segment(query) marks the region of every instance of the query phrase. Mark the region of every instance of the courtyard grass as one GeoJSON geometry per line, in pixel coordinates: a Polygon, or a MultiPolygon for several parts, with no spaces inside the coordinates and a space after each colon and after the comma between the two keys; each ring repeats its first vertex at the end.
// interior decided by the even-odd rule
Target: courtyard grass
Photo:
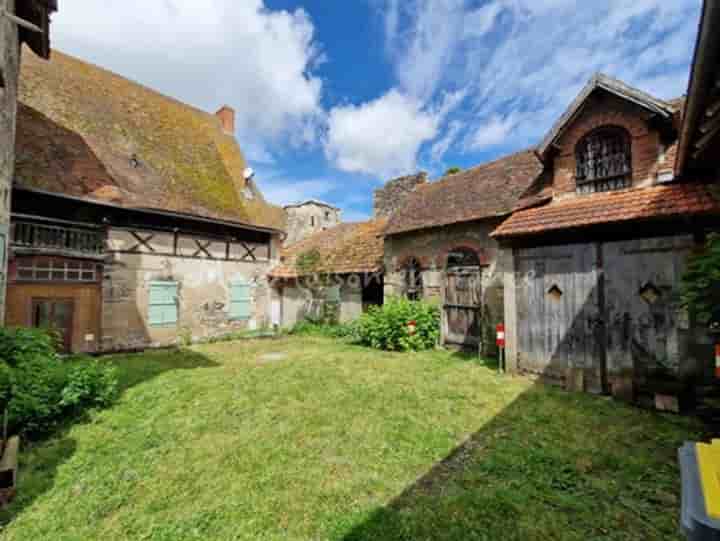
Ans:
{"type": "Polygon", "coordinates": [[[120,369],[125,392],[117,404],[22,452],[19,497],[3,514],[2,540],[209,540],[546,539],[678,539],[679,479],[675,450],[686,439],[697,438],[699,427],[688,419],[637,410],[603,398],[570,393],[502,375],[477,358],[440,351],[412,354],[383,353],[319,337],[289,337],[281,339],[233,342],[107,358],[120,369]]]}

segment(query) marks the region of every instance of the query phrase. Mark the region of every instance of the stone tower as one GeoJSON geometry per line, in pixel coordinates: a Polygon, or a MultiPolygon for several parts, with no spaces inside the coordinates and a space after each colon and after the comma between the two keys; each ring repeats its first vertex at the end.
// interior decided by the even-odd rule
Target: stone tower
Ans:
{"type": "Polygon", "coordinates": [[[287,246],[295,243],[317,232],[328,229],[337,225],[341,222],[341,210],[338,208],[318,200],[309,200],[302,202],[284,206],[287,218],[287,237],[284,244],[287,246]]]}

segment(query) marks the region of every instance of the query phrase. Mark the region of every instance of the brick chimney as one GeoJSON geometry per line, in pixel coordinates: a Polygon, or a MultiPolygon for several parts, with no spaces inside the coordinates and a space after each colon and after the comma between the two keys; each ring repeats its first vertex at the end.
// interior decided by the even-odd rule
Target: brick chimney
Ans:
{"type": "Polygon", "coordinates": [[[226,105],[219,109],[216,113],[216,115],[220,120],[224,133],[228,135],[235,135],[235,110],[230,107],[226,105]]]}

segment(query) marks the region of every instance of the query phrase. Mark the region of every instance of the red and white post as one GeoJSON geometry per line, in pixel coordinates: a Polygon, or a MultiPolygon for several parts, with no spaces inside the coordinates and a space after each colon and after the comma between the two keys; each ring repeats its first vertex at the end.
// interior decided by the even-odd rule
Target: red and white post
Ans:
{"type": "Polygon", "coordinates": [[[496,344],[499,348],[498,369],[499,372],[505,372],[505,327],[503,323],[501,323],[496,326],[496,344]]]}
{"type": "Polygon", "coordinates": [[[719,343],[715,345],[715,374],[716,378],[720,379],[720,343],[719,343]]]}

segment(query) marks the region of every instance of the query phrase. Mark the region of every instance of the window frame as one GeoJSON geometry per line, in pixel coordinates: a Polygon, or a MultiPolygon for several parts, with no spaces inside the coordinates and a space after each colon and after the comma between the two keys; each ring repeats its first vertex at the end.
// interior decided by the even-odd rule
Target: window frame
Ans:
{"type": "Polygon", "coordinates": [[[235,280],[230,282],[228,314],[228,319],[232,321],[247,321],[252,319],[252,283],[245,280],[235,280]],[[239,315],[233,312],[233,308],[234,304],[245,303],[247,306],[247,315],[239,315]],[[247,288],[247,297],[243,297],[239,299],[234,298],[235,288],[242,287],[247,288]]]}
{"type": "Polygon", "coordinates": [[[609,191],[631,187],[633,172],[632,147],[632,138],[630,134],[625,128],[615,125],[603,125],[592,130],[581,137],[576,144],[574,153],[575,159],[575,177],[576,190],[580,193],[589,193],[609,191]],[[593,175],[589,175],[588,172],[592,165],[588,165],[590,161],[598,161],[603,158],[611,163],[622,155],[625,168],[621,171],[617,170],[609,170],[607,174],[597,175],[597,164],[593,175]],[[589,144],[590,139],[597,139],[597,146],[602,150],[609,148],[620,148],[621,150],[602,155],[598,159],[593,160],[589,144]]]}
{"type": "Polygon", "coordinates": [[[179,283],[176,281],[170,281],[157,280],[149,282],[148,299],[148,326],[156,328],[167,328],[176,327],[179,323],[180,310],[179,309],[179,283]],[[151,310],[153,306],[174,306],[174,321],[170,322],[153,322],[151,315],[151,310]],[[169,288],[169,286],[174,286],[173,302],[162,302],[164,303],[157,302],[153,303],[153,289],[158,287],[169,288]]]}

